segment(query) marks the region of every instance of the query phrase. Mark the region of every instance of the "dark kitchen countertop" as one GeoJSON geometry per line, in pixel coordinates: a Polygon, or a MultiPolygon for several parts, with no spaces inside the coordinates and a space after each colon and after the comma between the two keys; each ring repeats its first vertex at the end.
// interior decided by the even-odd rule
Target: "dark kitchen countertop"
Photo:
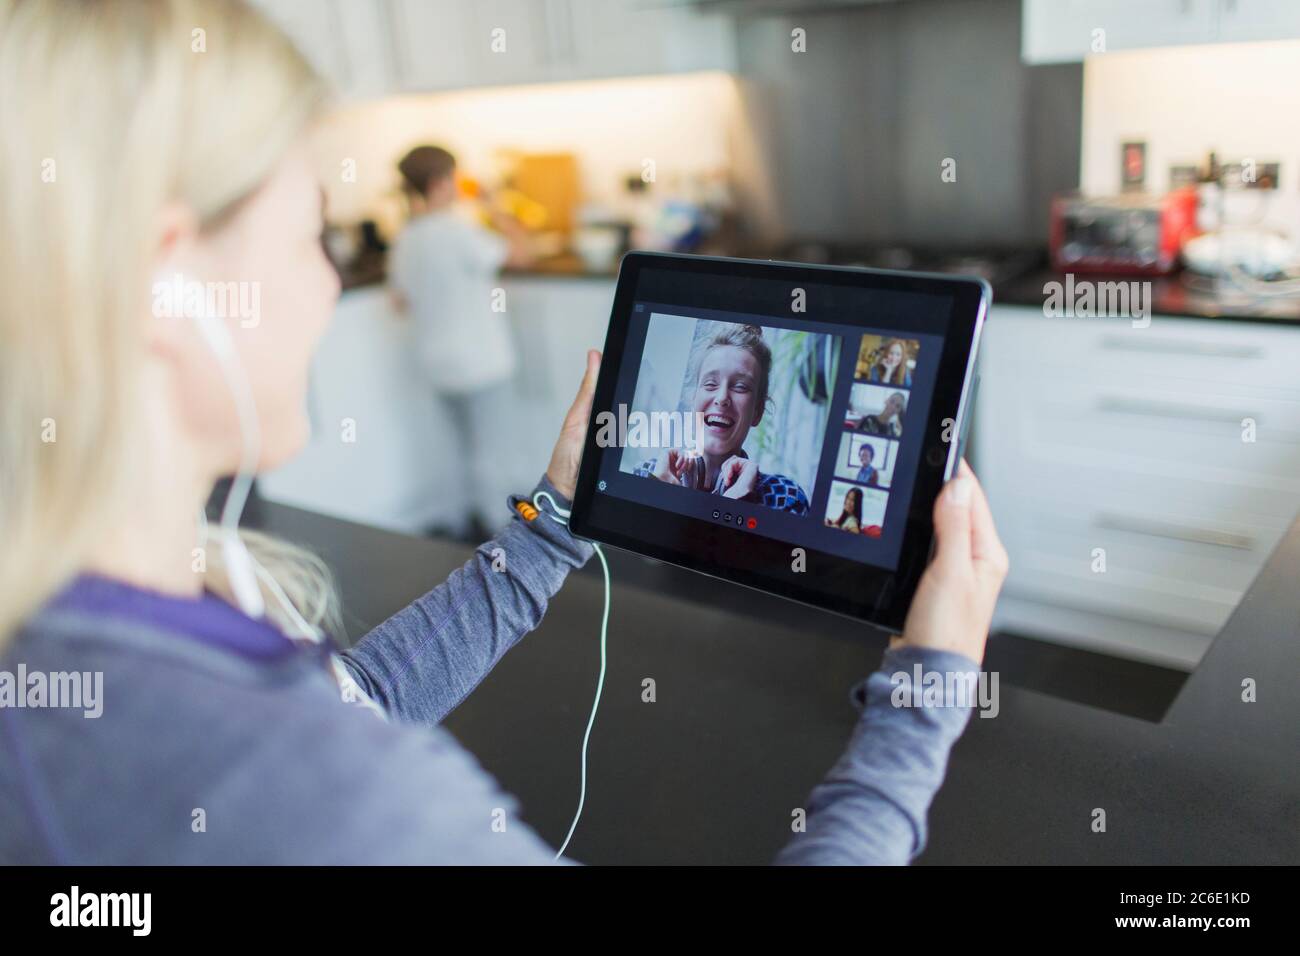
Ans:
{"type": "MultiPolygon", "coordinates": [[[[1241,320],[1274,324],[1300,324],[1300,294],[1274,297],[1251,296],[1210,278],[1184,271],[1163,277],[1075,274],[1074,279],[1076,287],[1086,281],[1095,284],[1110,282],[1150,282],[1151,311],[1154,315],[1175,317],[1241,320]]],[[[1066,283],[1065,274],[1048,269],[1038,269],[994,285],[994,305],[1015,305],[1041,308],[1047,296],[1043,287],[1050,282],[1066,283]]]]}
{"type": "MultiPolygon", "coordinates": [[[[948,778],[933,807],[926,863],[1300,863],[1300,698],[1290,687],[1300,669],[1300,522],[1291,528],[1199,666],[1186,681],[1173,672],[1008,636],[994,637],[985,666],[1001,674],[1000,715],[974,719],[952,754],[948,778]],[[1258,681],[1258,703],[1241,703],[1241,680],[1258,681]],[[1107,832],[1092,833],[1093,808],[1106,809],[1107,832]]],[[[884,638],[859,624],[621,553],[610,553],[614,590],[605,694],[592,736],[587,807],[569,852],[587,863],[766,863],[789,836],[790,815],[838,756],[855,721],[847,692],[878,663],[884,638]],[[657,703],[641,702],[643,679],[656,681],[657,703]]],[[[541,627],[510,653],[445,724],[522,803],[524,817],[554,844],[566,831],[577,800],[579,747],[596,680],[602,588],[595,561],[557,594],[541,627]]],[[[350,633],[357,636],[442,579],[471,552],[463,545],[393,534],[265,502],[259,508],[259,526],[317,549],[339,575],[350,633]]]]}
{"type": "MultiPolygon", "coordinates": [[[[934,246],[881,243],[823,243],[807,239],[794,241],[776,249],[747,248],[742,254],[747,257],[804,262],[975,275],[988,279],[994,288],[993,305],[1027,306],[1042,310],[1046,296],[1044,284],[1054,281],[1065,284],[1065,274],[1050,268],[1048,250],[1043,247],[1003,246],[934,246]]],[[[1275,324],[1300,323],[1300,294],[1282,297],[1249,295],[1223,283],[1185,271],[1162,277],[1150,277],[1075,273],[1075,283],[1150,282],[1152,313],[1160,316],[1254,321],[1275,324]]]]}
{"type": "MultiPolygon", "coordinates": [[[[1075,274],[1075,283],[1150,282],[1152,314],[1173,317],[1240,320],[1272,324],[1300,324],[1300,295],[1266,297],[1249,295],[1217,281],[1185,271],[1162,277],[1075,274]]],[[[1046,282],[1066,283],[1065,275],[1048,267],[1045,249],[992,249],[991,260],[1003,267],[993,269],[994,304],[1043,308],[1046,282]]],[[[860,249],[850,246],[825,247],[815,244],[799,243],[787,248],[733,247],[710,246],[706,255],[737,255],[746,258],[890,266],[892,247],[860,249]]],[[[608,269],[589,270],[575,254],[567,253],[542,260],[530,267],[503,270],[504,278],[544,278],[613,281],[619,272],[617,262],[608,269]]],[[[372,253],[364,261],[339,271],[344,291],[382,283],[385,278],[383,255],[372,253]]],[[[933,270],[945,253],[933,249],[920,252],[912,268],[933,270]]],[[[960,259],[978,260],[980,251],[974,248],[947,256],[961,272],[960,259]]]]}
{"type": "MultiPolygon", "coordinates": [[[[506,279],[529,278],[614,281],[618,276],[618,261],[607,269],[590,269],[576,255],[565,254],[540,260],[530,267],[504,269],[501,274],[506,279]]],[[[382,255],[371,255],[363,261],[338,270],[343,291],[381,284],[386,281],[385,261],[382,255]]]]}

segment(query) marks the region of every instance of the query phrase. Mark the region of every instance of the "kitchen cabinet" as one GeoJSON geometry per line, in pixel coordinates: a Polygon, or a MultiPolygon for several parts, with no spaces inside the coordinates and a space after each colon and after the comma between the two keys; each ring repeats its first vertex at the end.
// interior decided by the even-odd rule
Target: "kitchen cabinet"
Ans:
{"type": "MultiPolygon", "coordinates": [[[[394,313],[384,285],[345,291],[313,360],[308,403],[313,432],[306,448],[289,463],[259,478],[259,491],[268,499],[368,525],[417,534],[431,527],[458,527],[464,519],[459,498],[442,490],[461,487],[463,459],[454,427],[417,364],[414,323],[394,313]]],[[[530,490],[546,468],[556,438],[584,371],[587,348],[603,348],[614,290],[614,279],[508,276],[500,280],[521,362],[511,388],[512,417],[501,426],[509,431],[511,454],[499,464],[507,483],[521,492],[530,490]]]]}
{"type": "Polygon", "coordinates": [[[1218,39],[1225,42],[1248,41],[1265,41],[1300,37],[1300,4],[1292,0],[1221,0],[1218,28],[1219,32],[1218,39]]]}
{"type": "Polygon", "coordinates": [[[687,72],[706,70],[735,71],[734,23],[727,17],[681,6],[647,4],[642,0],[551,0],[550,5],[563,10],[563,33],[569,46],[570,69],[575,79],[687,72]]]}
{"type": "Polygon", "coordinates": [[[392,6],[394,26],[404,39],[398,57],[400,84],[407,91],[416,91],[672,73],[735,69],[735,41],[731,20],[721,15],[703,13],[688,7],[647,4],[642,0],[485,0],[471,4],[454,0],[385,0],[392,6]],[[440,32],[446,41],[459,44],[458,55],[445,63],[433,62],[421,52],[418,38],[440,32]],[[495,30],[504,30],[505,52],[492,50],[495,30]]]}
{"type": "Polygon", "coordinates": [[[735,37],[731,19],[685,6],[649,4],[642,0],[253,0],[296,41],[316,66],[349,98],[506,85],[715,70],[735,70],[735,37]]]}
{"type": "Polygon", "coordinates": [[[1149,328],[1134,328],[1128,320],[1046,318],[1037,307],[994,306],[982,340],[974,456],[1012,562],[995,628],[1191,669],[1241,597],[1300,508],[1300,388],[1293,371],[1300,363],[1300,329],[1234,321],[1154,317],[1149,328]]]}
{"type": "Polygon", "coordinates": [[[387,7],[394,36],[397,90],[413,92],[530,82],[544,72],[550,55],[543,3],[532,0],[483,0],[471,4],[458,0],[368,0],[387,7]],[[493,48],[495,30],[502,31],[496,52],[493,48]]]}
{"type": "Polygon", "coordinates": [[[376,2],[353,2],[349,0],[251,0],[252,4],[260,9],[286,32],[318,70],[346,100],[384,95],[395,86],[393,35],[386,6],[376,2]]]}
{"type": "Polygon", "coordinates": [[[313,359],[308,396],[311,436],[304,450],[285,465],[258,478],[260,494],[269,499],[364,524],[412,533],[451,520],[435,490],[444,482],[457,480],[445,450],[453,430],[425,385],[415,358],[413,325],[393,312],[384,285],[345,291],[313,359]]]}
{"type": "Polygon", "coordinates": [[[1191,44],[1300,38],[1300,5],[1291,0],[1022,0],[1022,60],[1032,64],[1079,61],[1094,53],[1095,31],[1104,30],[1106,52],[1191,44]]]}

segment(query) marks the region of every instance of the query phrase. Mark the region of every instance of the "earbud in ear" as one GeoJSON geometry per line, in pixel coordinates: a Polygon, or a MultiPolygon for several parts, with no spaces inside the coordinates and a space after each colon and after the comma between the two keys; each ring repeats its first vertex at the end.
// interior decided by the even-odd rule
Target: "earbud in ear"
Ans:
{"type": "Polygon", "coordinates": [[[190,319],[194,321],[207,346],[223,361],[232,360],[235,354],[233,343],[229,330],[218,316],[211,314],[207,307],[207,299],[202,282],[177,271],[169,278],[160,274],[155,275],[153,286],[155,301],[154,313],[190,319]],[[170,308],[159,310],[158,298],[166,295],[170,308]],[[198,286],[198,294],[190,295],[191,286],[198,286]]]}

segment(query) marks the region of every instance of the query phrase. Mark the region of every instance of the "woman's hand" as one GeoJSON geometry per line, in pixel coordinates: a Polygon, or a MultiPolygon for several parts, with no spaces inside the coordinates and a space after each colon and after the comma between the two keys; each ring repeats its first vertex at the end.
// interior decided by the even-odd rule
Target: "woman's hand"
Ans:
{"type": "Polygon", "coordinates": [[[962,460],[957,476],[947,483],[935,504],[934,519],[937,544],[933,560],[925,571],[905,623],[903,635],[890,643],[956,652],[981,663],[995,602],[1008,570],[1008,556],[997,534],[987,501],[970,467],[962,460]]]}
{"type": "Polygon", "coordinates": [[[754,490],[758,476],[758,466],[754,460],[733,455],[723,465],[721,471],[724,498],[740,499],[746,497],[754,490]]]}
{"type": "Polygon", "coordinates": [[[577,476],[588,426],[602,354],[596,350],[589,350],[587,356],[587,366],[576,397],[565,419],[546,472],[546,477],[565,498],[572,501],[575,492],[577,476]]]}
{"type": "Polygon", "coordinates": [[[655,459],[655,466],[651,473],[657,480],[676,485],[681,485],[680,477],[684,468],[685,456],[677,449],[666,449],[655,459]]]}

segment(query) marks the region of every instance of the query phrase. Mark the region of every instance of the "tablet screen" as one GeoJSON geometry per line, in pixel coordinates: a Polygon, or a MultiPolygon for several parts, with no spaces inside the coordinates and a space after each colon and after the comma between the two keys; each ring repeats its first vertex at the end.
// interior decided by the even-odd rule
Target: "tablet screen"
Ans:
{"type": "Polygon", "coordinates": [[[656,301],[655,290],[684,285],[679,276],[643,270],[629,321],[613,408],[601,414],[596,439],[607,450],[600,471],[600,492],[686,516],[727,523],[758,534],[888,569],[896,568],[911,493],[923,445],[922,429],[909,430],[908,421],[926,422],[944,338],[921,330],[920,314],[932,309],[936,329],[946,321],[949,303],[942,297],[880,291],[867,313],[855,302],[852,315],[796,313],[778,316],[724,310],[685,303],[656,301]]]}
{"type": "Polygon", "coordinates": [[[930,552],[933,502],[956,460],[965,399],[988,289],[980,280],[630,252],[622,266],[570,523],[575,533],[895,629],[902,621],[930,552]]]}

